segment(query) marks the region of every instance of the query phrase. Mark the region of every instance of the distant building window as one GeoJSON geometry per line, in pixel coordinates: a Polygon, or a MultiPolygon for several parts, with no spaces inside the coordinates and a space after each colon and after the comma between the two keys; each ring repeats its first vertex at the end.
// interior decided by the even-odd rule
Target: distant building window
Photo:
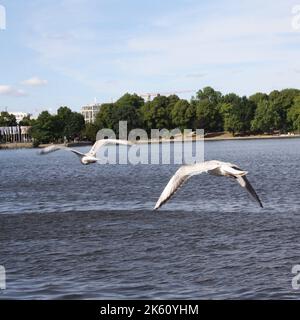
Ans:
{"type": "Polygon", "coordinates": [[[95,122],[96,117],[98,112],[100,111],[101,106],[100,104],[96,104],[94,105],[84,106],[81,108],[81,112],[84,118],[86,123],[91,123],[95,122]]]}

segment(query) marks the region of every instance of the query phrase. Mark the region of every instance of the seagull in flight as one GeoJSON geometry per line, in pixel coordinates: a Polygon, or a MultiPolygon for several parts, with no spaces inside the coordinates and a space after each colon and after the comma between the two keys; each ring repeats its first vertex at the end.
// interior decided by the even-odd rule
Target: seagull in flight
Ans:
{"type": "Polygon", "coordinates": [[[42,155],[48,154],[59,150],[64,150],[72,152],[79,157],[82,164],[87,165],[94,163],[95,163],[101,159],[96,158],[96,155],[99,149],[104,146],[108,144],[134,145],[132,143],[126,140],[106,139],[102,139],[97,141],[96,142],[88,153],[82,153],[77,150],[67,147],[59,145],[52,145],[45,148],[41,150],[39,154],[42,155]]]}
{"type": "Polygon", "coordinates": [[[154,210],[158,209],[169,200],[180,187],[191,177],[205,172],[212,175],[229,177],[235,179],[239,183],[241,187],[245,188],[249,193],[252,198],[258,203],[261,208],[263,208],[262,203],[254,189],[248,180],[246,176],[248,172],[241,169],[237,166],[233,164],[214,160],[201,163],[197,163],[192,165],[185,165],[179,168],[173,177],[172,177],[162,193],[155,206],[154,210]]]}

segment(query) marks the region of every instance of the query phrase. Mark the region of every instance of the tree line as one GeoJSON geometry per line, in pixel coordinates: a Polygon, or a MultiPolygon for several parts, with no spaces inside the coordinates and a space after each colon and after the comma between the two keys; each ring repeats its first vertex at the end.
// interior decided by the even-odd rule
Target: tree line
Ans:
{"type": "MultiPolygon", "coordinates": [[[[127,93],[115,102],[102,104],[99,112],[94,123],[86,125],[83,117],[80,113],[74,112],[67,107],[60,107],[55,115],[51,115],[48,111],[43,111],[36,119],[24,118],[20,125],[26,125],[31,126],[31,134],[36,143],[62,142],[64,140],[82,139],[95,140],[97,131],[104,128],[112,129],[118,135],[119,121],[127,121],[129,131],[136,128],[141,128],[150,133],[151,129],[204,129],[205,133],[218,132],[229,132],[234,135],[269,134],[276,132],[284,133],[291,132],[300,132],[300,89],[285,89],[280,91],[274,90],[270,94],[256,93],[248,97],[230,93],[224,95],[210,87],[205,87],[189,100],[181,99],[176,95],[165,96],[159,95],[152,100],[146,102],[139,95],[127,93]]],[[[0,126],[12,126],[16,124],[14,117],[3,111],[0,116],[0,126]]]]}
{"type": "Polygon", "coordinates": [[[101,110],[97,115],[95,123],[91,126],[96,130],[103,128],[109,128],[118,131],[118,123],[122,120],[128,122],[128,130],[136,128],[142,128],[149,132],[152,129],[169,129],[180,128],[181,130],[188,129],[204,129],[206,133],[217,132],[229,132],[234,135],[269,134],[276,132],[282,133],[300,131],[300,90],[296,89],[285,89],[281,91],[272,91],[269,95],[264,93],[256,93],[250,97],[240,96],[234,93],[224,94],[210,87],[206,87],[201,90],[189,101],[184,99],[180,99],[177,95],[166,96],[160,95],[156,97],[151,101],[145,102],[142,98],[135,94],[132,95],[127,93],[114,103],[101,105],[101,110]]]}

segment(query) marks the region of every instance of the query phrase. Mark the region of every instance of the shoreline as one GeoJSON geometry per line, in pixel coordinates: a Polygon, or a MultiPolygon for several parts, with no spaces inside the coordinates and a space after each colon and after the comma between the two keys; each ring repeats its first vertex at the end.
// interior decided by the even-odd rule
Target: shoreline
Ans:
{"type": "Polygon", "coordinates": [[[183,142],[183,141],[187,142],[200,141],[204,140],[204,142],[228,141],[239,140],[257,140],[278,139],[295,139],[300,138],[300,134],[298,135],[288,135],[274,136],[266,135],[264,136],[260,135],[254,136],[236,137],[222,136],[218,136],[207,138],[197,137],[184,139],[171,139],[157,140],[153,140],[149,139],[148,141],[139,141],[135,144],[146,144],[146,143],[150,144],[154,143],[179,142],[183,142]]]}
{"type": "Polygon", "coordinates": [[[296,135],[280,135],[276,136],[266,135],[249,136],[241,137],[215,137],[203,139],[206,141],[217,141],[236,140],[253,140],[276,139],[295,139],[300,138],[300,134],[298,135],[294,134],[296,135]]]}
{"type": "MultiPolygon", "coordinates": [[[[42,144],[37,147],[33,147],[32,143],[9,143],[7,144],[0,144],[0,151],[3,150],[23,149],[40,149],[53,145],[52,143],[50,144],[42,144]]],[[[78,147],[89,146],[93,144],[91,142],[81,141],[83,142],[71,143],[66,144],[67,147],[78,147]]],[[[57,144],[60,145],[65,145],[63,144],[57,144]]]]}
{"type": "MultiPolygon", "coordinates": [[[[274,136],[270,135],[263,135],[251,136],[239,137],[221,136],[217,136],[208,138],[204,138],[204,140],[204,142],[230,141],[239,140],[257,140],[280,139],[300,139],[300,134],[296,134],[294,135],[278,135],[274,136]]],[[[40,149],[51,145],[53,144],[43,144],[36,148],[32,147],[32,143],[10,143],[8,144],[0,144],[0,150],[29,149],[40,149]]],[[[186,141],[185,142],[199,141],[203,140],[203,138],[199,137],[195,137],[193,138],[189,138],[184,140],[182,139],[173,139],[155,140],[139,141],[135,144],[150,144],[163,143],[172,142],[170,143],[186,141]]],[[[69,147],[78,147],[89,146],[93,144],[90,142],[80,142],[76,143],[70,143],[66,145],[69,147]]]]}

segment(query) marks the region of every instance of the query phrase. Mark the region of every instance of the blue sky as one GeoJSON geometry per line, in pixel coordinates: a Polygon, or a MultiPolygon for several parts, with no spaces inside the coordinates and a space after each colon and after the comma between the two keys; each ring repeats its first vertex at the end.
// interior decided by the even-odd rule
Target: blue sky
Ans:
{"type": "Polygon", "coordinates": [[[187,90],[192,91],[179,95],[187,99],[197,90],[209,85],[225,93],[230,92],[246,95],[259,91],[269,92],[275,89],[300,86],[300,31],[292,28],[292,8],[300,2],[285,0],[267,1],[255,0],[234,1],[208,0],[64,0],[0,0],[0,5],[5,6],[7,23],[6,30],[0,30],[0,110],[7,106],[9,111],[22,111],[37,113],[45,109],[55,112],[60,105],[67,105],[78,111],[82,105],[93,102],[95,96],[100,103],[115,100],[125,93],[169,92],[187,90]]]}

